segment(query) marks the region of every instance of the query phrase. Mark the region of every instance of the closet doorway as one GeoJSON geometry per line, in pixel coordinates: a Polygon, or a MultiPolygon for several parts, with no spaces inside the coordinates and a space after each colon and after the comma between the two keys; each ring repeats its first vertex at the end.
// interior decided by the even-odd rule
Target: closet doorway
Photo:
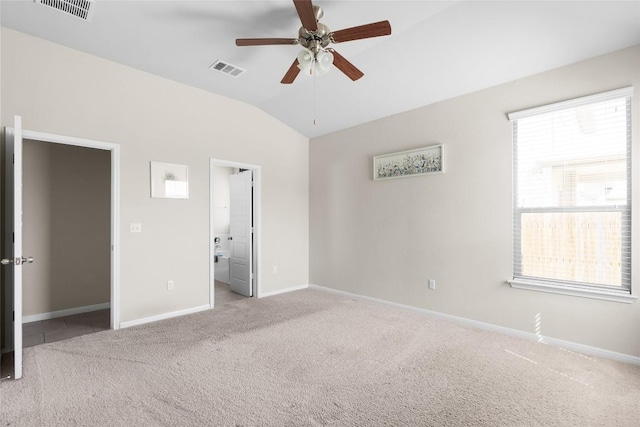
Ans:
{"type": "Polygon", "coordinates": [[[36,261],[23,271],[23,348],[70,338],[110,329],[110,287],[111,160],[109,151],[92,148],[53,143],[25,138],[23,144],[23,244],[36,261]]]}
{"type": "MultiPolygon", "coordinates": [[[[83,323],[93,329],[119,329],[119,145],[109,143],[32,131],[22,129],[20,116],[15,116],[14,128],[5,127],[6,165],[4,186],[5,202],[5,226],[2,270],[4,279],[3,300],[3,361],[11,358],[12,372],[9,376],[18,380],[22,375],[23,324],[43,322],[54,319],[64,318],[65,328],[70,324],[83,323]],[[79,182],[88,179],[72,173],[87,168],[88,159],[74,165],[65,162],[81,152],[68,151],[71,147],[100,152],[104,180],[99,184],[106,189],[100,213],[92,212],[89,206],[98,203],[88,194],[74,201],[69,197],[79,192],[79,182]],[[54,277],[68,283],[72,280],[70,272],[79,272],[80,280],[107,283],[106,298],[103,287],[99,304],[87,297],[88,289],[77,289],[71,292],[63,287],[45,291],[32,289],[34,283],[42,279],[50,282],[54,277]],[[99,223],[89,221],[89,225],[83,224],[97,216],[107,218],[100,237],[93,237],[100,245],[102,267],[80,265],[85,261],[83,252],[89,250],[75,237],[97,227],[99,223]],[[42,185],[24,187],[24,147],[26,141],[27,155],[31,156],[33,147],[40,158],[35,160],[36,168],[28,158],[26,176],[35,170],[37,176],[25,178],[42,185]],[[45,152],[55,145],[68,149],[45,161],[45,152]],[[64,294],[74,296],[73,307],[64,306],[64,294]],[[69,217],[71,226],[57,222],[56,217],[69,217]],[[39,253],[38,259],[34,258],[32,251],[39,253]],[[86,322],[79,318],[89,316],[86,322]]],[[[29,326],[24,332],[35,335],[36,326],[29,326]]],[[[98,192],[97,188],[89,186],[89,193],[98,192]]],[[[50,337],[51,342],[66,337],[50,337]]]]}

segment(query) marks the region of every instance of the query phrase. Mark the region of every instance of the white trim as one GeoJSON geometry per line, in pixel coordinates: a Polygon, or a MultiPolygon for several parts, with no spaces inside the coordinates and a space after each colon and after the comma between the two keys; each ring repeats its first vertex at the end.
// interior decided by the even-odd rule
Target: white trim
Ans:
{"type": "Polygon", "coordinates": [[[23,130],[23,139],[35,140],[82,147],[106,150],[110,151],[119,147],[119,145],[111,143],[100,141],[74,137],[40,132],[27,130],[23,130]]]}
{"type": "Polygon", "coordinates": [[[209,169],[209,230],[210,228],[209,237],[209,305],[211,309],[215,307],[214,301],[215,289],[215,274],[214,270],[215,266],[211,264],[211,259],[215,257],[214,252],[215,243],[214,241],[215,237],[214,228],[214,209],[215,209],[213,197],[214,179],[214,168],[210,160],[209,169]]]}
{"type": "Polygon", "coordinates": [[[120,329],[120,149],[119,145],[115,145],[111,151],[111,195],[112,199],[111,204],[111,216],[112,220],[111,233],[111,241],[112,245],[111,256],[111,272],[112,276],[111,293],[111,305],[112,303],[110,327],[115,330],[120,329]]]}
{"type": "Polygon", "coordinates": [[[111,316],[110,327],[115,330],[120,328],[120,212],[120,145],[102,141],[52,134],[27,130],[23,130],[23,139],[27,139],[60,144],[110,151],[111,155],[111,269],[110,298],[111,296],[111,316]]]}
{"type": "Polygon", "coordinates": [[[309,288],[312,285],[305,284],[304,285],[300,285],[278,290],[273,291],[265,292],[258,294],[258,298],[263,298],[290,292],[309,288]]]}
{"type": "Polygon", "coordinates": [[[42,320],[46,320],[78,314],[92,312],[111,308],[109,307],[112,305],[108,302],[106,303],[96,304],[87,306],[70,308],[56,311],[37,314],[24,316],[22,318],[22,323],[28,323],[42,320]]]}
{"type": "Polygon", "coordinates": [[[207,310],[211,308],[208,304],[204,305],[181,310],[161,314],[138,319],[130,321],[121,322],[120,325],[121,328],[126,328],[167,319],[195,313],[207,310]]]}
{"type": "Polygon", "coordinates": [[[261,167],[257,167],[253,169],[253,204],[252,204],[254,213],[253,222],[254,245],[253,250],[252,259],[254,271],[253,295],[257,297],[260,295],[260,292],[262,280],[261,265],[261,256],[262,252],[261,247],[262,216],[261,212],[262,200],[262,176],[261,167]]]}
{"type": "Polygon", "coordinates": [[[527,117],[565,109],[596,102],[619,98],[628,97],[633,95],[633,87],[627,87],[619,89],[600,93],[555,103],[514,112],[507,114],[509,120],[512,121],[527,117]]]}
{"type": "Polygon", "coordinates": [[[624,303],[632,303],[636,301],[638,297],[630,294],[628,291],[624,292],[618,292],[595,289],[587,289],[535,282],[521,279],[506,280],[512,288],[544,292],[558,294],[602,300],[624,303]]]}
{"type": "Polygon", "coordinates": [[[252,257],[255,271],[253,273],[253,296],[260,297],[260,288],[262,279],[262,275],[260,259],[261,253],[261,195],[262,181],[261,166],[252,164],[209,158],[210,183],[209,194],[209,220],[210,224],[209,236],[209,307],[214,309],[215,289],[214,237],[215,238],[213,197],[214,179],[214,167],[226,167],[252,170],[253,180],[253,232],[254,236],[253,245],[253,256],[252,257]]]}
{"type": "Polygon", "coordinates": [[[544,337],[528,332],[482,322],[416,307],[401,304],[370,297],[310,284],[308,288],[328,292],[359,299],[371,301],[428,315],[448,320],[475,328],[500,333],[511,336],[550,345],[577,352],[618,361],[635,365],[640,365],[640,357],[635,356],[599,348],[554,338],[544,337]]]}

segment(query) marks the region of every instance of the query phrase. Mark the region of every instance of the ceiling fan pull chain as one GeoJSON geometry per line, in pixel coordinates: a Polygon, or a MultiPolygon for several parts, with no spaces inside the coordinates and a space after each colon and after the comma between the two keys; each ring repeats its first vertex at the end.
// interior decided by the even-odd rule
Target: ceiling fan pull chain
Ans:
{"type": "Polygon", "coordinates": [[[313,121],[314,127],[316,124],[316,75],[317,74],[313,73],[313,121]]]}

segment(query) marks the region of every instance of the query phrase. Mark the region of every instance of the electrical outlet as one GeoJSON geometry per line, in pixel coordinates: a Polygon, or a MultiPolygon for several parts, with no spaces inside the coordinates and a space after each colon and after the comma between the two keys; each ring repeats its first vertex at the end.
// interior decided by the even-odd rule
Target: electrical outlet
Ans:
{"type": "Polygon", "coordinates": [[[130,226],[130,232],[133,233],[140,233],[142,232],[142,228],[141,223],[131,223],[130,226]]]}
{"type": "Polygon", "coordinates": [[[167,283],[167,289],[170,291],[174,289],[174,282],[173,280],[169,280],[167,283]]]}
{"type": "Polygon", "coordinates": [[[434,279],[429,279],[428,281],[428,285],[429,289],[434,290],[436,289],[436,284],[434,279]]]}
{"type": "Polygon", "coordinates": [[[279,272],[278,271],[278,270],[277,266],[274,265],[272,271],[274,274],[279,272]]]}

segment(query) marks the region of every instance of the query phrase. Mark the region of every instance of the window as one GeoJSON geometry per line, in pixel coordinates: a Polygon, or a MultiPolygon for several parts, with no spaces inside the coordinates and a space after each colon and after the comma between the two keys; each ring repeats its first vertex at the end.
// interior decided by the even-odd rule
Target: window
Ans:
{"type": "Polygon", "coordinates": [[[631,272],[631,104],[632,88],[627,88],[510,114],[513,127],[514,151],[514,278],[511,286],[588,296],[599,294],[611,296],[630,296],[631,272]]]}

